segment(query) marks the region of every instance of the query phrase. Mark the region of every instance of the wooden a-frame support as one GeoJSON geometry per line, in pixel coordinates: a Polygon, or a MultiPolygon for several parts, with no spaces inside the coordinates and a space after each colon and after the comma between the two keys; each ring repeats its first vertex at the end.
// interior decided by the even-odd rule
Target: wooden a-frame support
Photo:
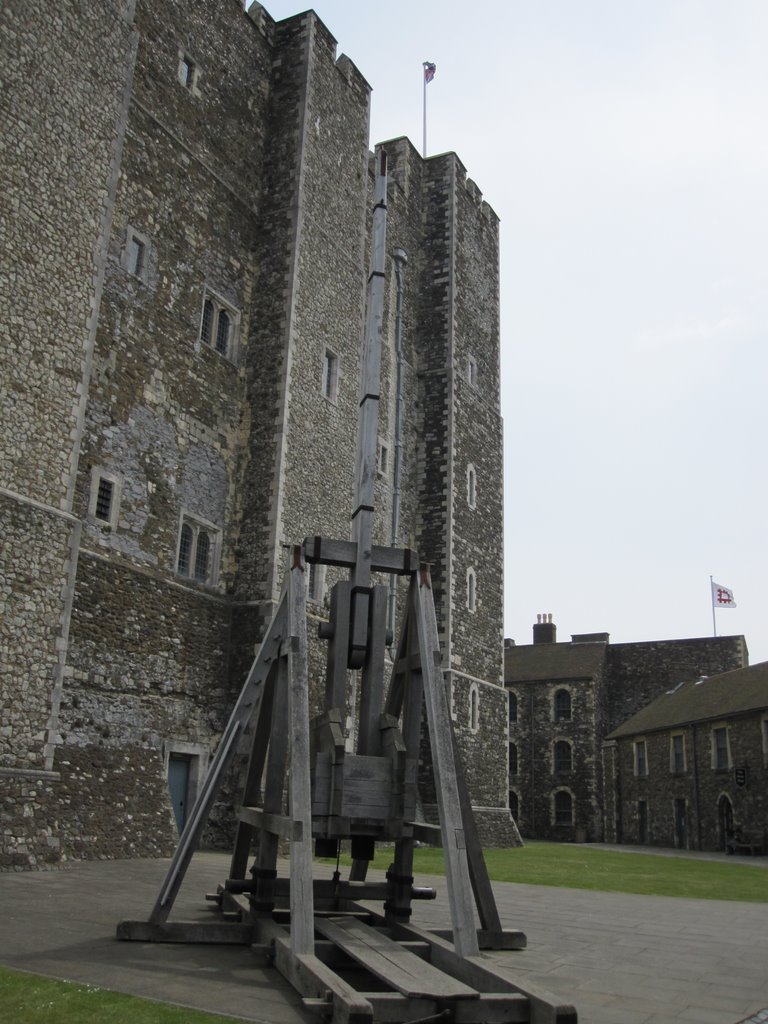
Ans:
{"type": "Polygon", "coordinates": [[[435,896],[433,891],[413,887],[413,851],[417,836],[434,841],[436,828],[404,818],[388,820],[387,828],[398,834],[387,882],[365,882],[367,863],[355,860],[349,881],[313,879],[313,778],[306,625],[306,587],[302,548],[295,547],[278,606],[233,711],[148,920],[119,922],[117,937],[130,940],[248,944],[265,955],[303,996],[305,1006],[333,1019],[333,1023],[412,1020],[449,1006],[449,1020],[574,1024],[576,1011],[551,995],[522,986],[483,958],[479,948],[524,948],[525,935],[502,929],[481,851],[454,736],[442,669],[432,588],[427,567],[414,571],[406,552],[399,562],[393,549],[374,549],[374,570],[385,566],[411,578],[389,691],[380,717],[383,753],[396,763],[389,810],[413,810],[423,708],[432,755],[452,929],[447,933],[428,932],[410,924],[411,900],[435,896]],[[223,912],[222,921],[170,922],[170,913],[221,786],[235,756],[249,737],[250,752],[229,876],[214,898],[223,912]],[[359,992],[331,968],[342,957],[393,987],[391,992],[359,992]],[[290,877],[277,878],[278,840],[289,842],[290,877]],[[288,813],[283,813],[286,770],[289,776],[288,813]],[[384,901],[381,913],[360,900],[384,901]],[[247,863],[255,846],[256,856],[248,879],[247,863]]]}

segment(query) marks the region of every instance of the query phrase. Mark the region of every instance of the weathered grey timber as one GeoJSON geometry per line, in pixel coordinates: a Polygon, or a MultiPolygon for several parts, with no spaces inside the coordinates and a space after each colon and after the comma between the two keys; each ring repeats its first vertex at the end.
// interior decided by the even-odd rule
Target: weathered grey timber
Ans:
{"type": "MultiPolygon", "coordinates": [[[[373,250],[361,376],[361,411],[358,442],[358,486],[352,518],[355,552],[348,581],[337,582],[326,636],[329,642],[324,708],[312,723],[309,716],[306,565],[323,546],[317,538],[293,548],[278,609],[234,712],[202,796],[195,809],[149,922],[120,922],[118,938],[175,942],[185,934],[184,924],[168,929],[165,922],[224,771],[234,758],[237,736],[249,726],[252,740],[231,875],[219,888],[219,906],[234,938],[268,949],[276,967],[304,997],[306,1006],[340,1024],[414,1020],[416,1015],[453,1019],[461,1002],[463,1022],[530,1021],[539,1024],[575,1022],[573,1010],[545,997],[530,997],[480,955],[473,896],[477,900],[484,945],[523,945],[526,938],[517,931],[505,942],[477,836],[454,736],[443,673],[432,581],[427,564],[411,570],[393,677],[385,698],[386,588],[371,582],[372,483],[377,441],[377,396],[381,334],[381,273],[386,220],[386,154],[381,151],[374,209],[373,250]],[[412,873],[416,803],[415,773],[422,733],[423,706],[436,780],[441,844],[445,852],[451,941],[425,933],[414,940],[407,932],[413,900],[425,895],[414,888],[412,873]],[[395,843],[394,863],[387,874],[382,916],[362,906],[357,899],[373,894],[364,879],[378,840],[395,843]],[[341,841],[350,841],[354,863],[349,883],[344,887],[337,867],[332,886],[312,882],[312,838],[323,855],[338,855],[341,841]],[[348,752],[342,725],[350,669],[361,670],[356,752],[348,752]],[[277,878],[278,838],[290,841],[290,880],[277,878]],[[358,987],[352,987],[332,966],[361,971],[358,987]],[[250,846],[256,846],[250,880],[245,877],[250,846]],[[264,793],[259,799],[258,783],[263,769],[264,793]],[[284,812],[288,771],[288,814],[284,812]],[[390,990],[379,998],[381,983],[390,990]]],[[[190,941],[205,942],[205,927],[192,922],[186,932],[190,941]]],[[[411,557],[403,551],[388,563],[411,567],[411,557]]],[[[214,941],[227,941],[219,924],[214,941]]]]}

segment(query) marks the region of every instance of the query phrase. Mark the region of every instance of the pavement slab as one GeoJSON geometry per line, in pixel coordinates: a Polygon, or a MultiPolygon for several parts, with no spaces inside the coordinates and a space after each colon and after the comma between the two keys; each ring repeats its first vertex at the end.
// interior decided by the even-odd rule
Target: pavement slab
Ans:
{"type": "MultiPolygon", "coordinates": [[[[527,950],[486,954],[524,987],[526,980],[575,1004],[581,1024],[668,1024],[697,1021],[701,1024],[728,1024],[761,1019],[768,1002],[768,907],[756,904],[603,893],[506,883],[493,883],[504,927],[521,929],[529,937],[527,950]]],[[[58,871],[0,874],[0,963],[15,968],[232,1016],[258,1024],[316,1024],[317,1018],[303,1009],[300,998],[275,970],[260,965],[247,948],[117,942],[114,936],[118,919],[147,919],[169,864],[167,860],[77,862],[58,871]]],[[[205,920],[215,913],[203,897],[227,876],[228,855],[200,852],[193,860],[170,919],[205,920]]],[[[436,887],[438,900],[414,903],[414,921],[432,928],[450,925],[444,878],[419,876],[417,883],[436,887]]]]}

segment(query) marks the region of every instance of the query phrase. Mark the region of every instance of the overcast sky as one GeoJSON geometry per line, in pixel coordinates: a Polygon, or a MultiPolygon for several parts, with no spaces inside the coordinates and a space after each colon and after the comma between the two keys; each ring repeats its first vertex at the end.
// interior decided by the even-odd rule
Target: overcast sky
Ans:
{"type": "MultiPolygon", "coordinates": [[[[454,150],[501,219],[502,409],[505,422],[505,635],[528,644],[537,612],[552,612],[562,641],[574,633],[604,631],[620,642],[713,635],[709,576],[733,590],[738,608],[717,613],[718,634],[745,634],[753,663],[768,659],[768,483],[765,454],[768,437],[768,1],[760,0],[487,0],[463,2],[316,0],[317,13],[372,86],[372,142],[406,134],[422,148],[422,60],[436,62],[437,74],[428,88],[428,153],[454,150]]],[[[307,4],[275,0],[264,4],[276,20],[300,12],[307,4]]]]}

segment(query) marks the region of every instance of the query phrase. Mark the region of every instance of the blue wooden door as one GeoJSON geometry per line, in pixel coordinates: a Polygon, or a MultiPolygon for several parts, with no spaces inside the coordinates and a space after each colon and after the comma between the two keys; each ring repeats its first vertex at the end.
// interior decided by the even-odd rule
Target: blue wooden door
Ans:
{"type": "Polygon", "coordinates": [[[183,756],[171,754],[169,758],[168,769],[168,782],[172,805],[179,833],[181,833],[186,821],[190,770],[190,758],[183,756]]]}

